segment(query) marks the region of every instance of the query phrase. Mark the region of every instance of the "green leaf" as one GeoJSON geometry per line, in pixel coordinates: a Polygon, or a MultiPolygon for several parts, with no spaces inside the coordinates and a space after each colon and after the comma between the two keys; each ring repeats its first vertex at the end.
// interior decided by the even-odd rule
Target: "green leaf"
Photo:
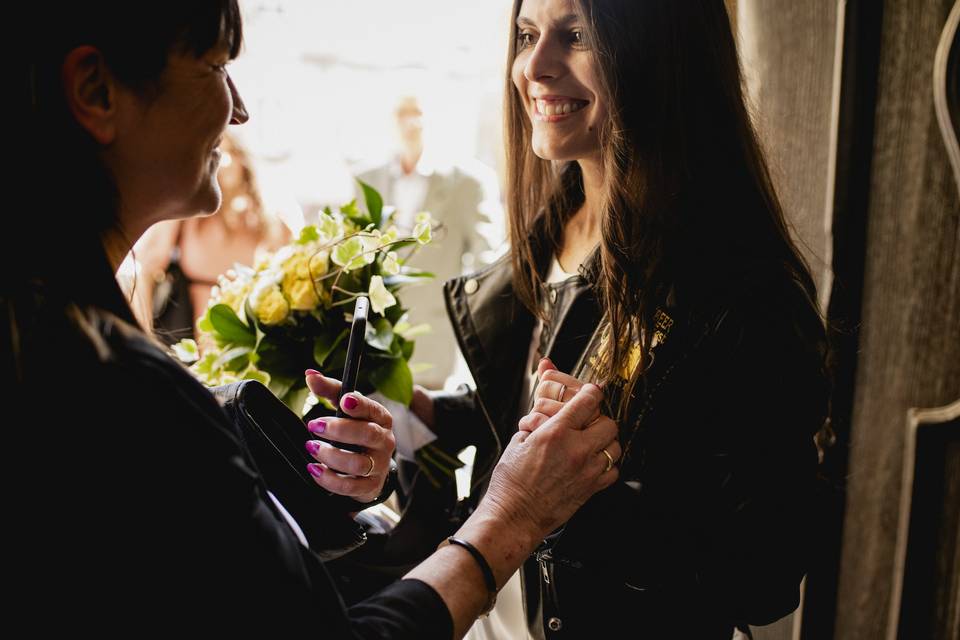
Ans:
{"type": "Polygon", "coordinates": [[[335,264],[342,267],[346,271],[351,271],[359,269],[371,263],[375,260],[376,254],[368,251],[363,240],[360,236],[354,236],[337,243],[330,255],[331,261],[335,264]]]}
{"type": "Polygon", "coordinates": [[[383,316],[395,326],[397,322],[401,320],[408,311],[407,309],[402,308],[398,300],[398,303],[386,309],[383,316]]]}
{"type": "Polygon", "coordinates": [[[395,326],[394,331],[406,340],[411,340],[411,341],[420,336],[430,334],[432,330],[430,325],[427,323],[421,323],[412,327],[407,323],[401,326],[395,326]]]}
{"type": "Polygon", "coordinates": [[[202,359],[193,365],[198,374],[205,375],[210,375],[214,373],[214,366],[217,361],[218,354],[214,352],[208,352],[202,359]]]}
{"type": "Polygon", "coordinates": [[[413,354],[415,345],[414,341],[405,340],[400,344],[401,348],[401,355],[405,360],[409,361],[413,354]]]}
{"type": "Polygon", "coordinates": [[[384,318],[380,318],[372,322],[367,324],[365,339],[367,344],[381,351],[389,352],[394,338],[393,328],[390,322],[384,318]]]}
{"type": "Polygon", "coordinates": [[[263,326],[260,322],[256,314],[253,310],[250,296],[247,296],[244,302],[243,307],[244,317],[246,318],[248,326],[253,327],[255,331],[255,340],[263,333],[263,326]]]}
{"type": "Polygon", "coordinates": [[[197,327],[200,332],[211,333],[215,330],[210,320],[209,310],[197,321],[197,327]]]}
{"type": "Polygon", "coordinates": [[[383,200],[378,191],[368,184],[358,179],[357,180],[361,187],[363,192],[367,210],[371,220],[375,225],[380,226],[382,218],[383,200]]]}
{"type": "Polygon", "coordinates": [[[432,274],[410,276],[405,274],[398,274],[400,275],[389,276],[384,278],[384,282],[385,286],[398,288],[404,285],[417,283],[421,283],[424,279],[433,278],[432,274]]]}
{"type": "Polygon", "coordinates": [[[243,374],[243,379],[250,380],[256,380],[269,387],[271,376],[266,372],[251,368],[243,374]]]}
{"type": "Polygon", "coordinates": [[[285,405],[302,418],[304,414],[305,404],[310,392],[306,387],[301,388],[297,387],[293,387],[285,394],[281,398],[285,405]]]}
{"type": "Polygon", "coordinates": [[[348,203],[340,207],[340,211],[344,216],[351,217],[357,217],[362,216],[357,206],[356,198],[348,203]]]}
{"type": "Polygon", "coordinates": [[[346,342],[341,342],[340,346],[335,349],[328,358],[324,368],[332,372],[340,373],[345,365],[347,351],[347,346],[346,342]]]}
{"type": "Polygon", "coordinates": [[[407,363],[401,359],[392,359],[370,372],[369,378],[374,387],[385,396],[406,406],[411,403],[413,392],[413,378],[407,363]]]}
{"type": "Polygon", "coordinates": [[[241,321],[231,307],[225,304],[218,304],[211,308],[209,312],[210,321],[218,335],[229,343],[253,347],[256,342],[256,332],[241,321]]]}
{"type": "Polygon", "coordinates": [[[298,381],[296,378],[291,378],[274,375],[272,375],[268,387],[278,398],[282,398],[286,396],[298,381]]]}
{"type": "Polygon", "coordinates": [[[184,339],[172,346],[173,351],[181,362],[188,364],[195,362],[199,359],[199,352],[195,340],[191,339],[184,339]]]}
{"type": "Polygon", "coordinates": [[[246,368],[249,364],[249,355],[252,351],[252,347],[246,346],[238,346],[223,352],[218,358],[214,365],[217,369],[221,367],[230,371],[238,372],[246,368]]]}
{"type": "Polygon", "coordinates": [[[396,251],[409,247],[413,246],[417,246],[417,242],[414,240],[401,240],[390,245],[390,249],[396,251]]]}
{"type": "Polygon", "coordinates": [[[320,240],[319,239],[319,233],[316,227],[312,225],[306,225],[301,231],[301,233],[297,243],[303,245],[320,240]]]}
{"type": "MultiPolygon", "coordinates": [[[[396,333],[390,347],[390,354],[395,357],[403,357],[403,348],[406,341],[399,335],[396,333]]],[[[410,358],[405,358],[408,360],[410,358]]]]}
{"type": "Polygon", "coordinates": [[[313,352],[315,363],[323,369],[326,361],[334,350],[349,336],[349,329],[344,329],[338,335],[334,336],[330,334],[321,335],[315,340],[313,352]]]}
{"type": "Polygon", "coordinates": [[[373,222],[370,217],[364,214],[359,210],[355,199],[350,202],[340,207],[340,212],[348,219],[362,229],[373,222]]]}
{"type": "Polygon", "coordinates": [[[417,278],[436,278],[435,274],[424,270],[412,267],[408,267],[404,266],[400,274],[410,277],[417,278]]]}

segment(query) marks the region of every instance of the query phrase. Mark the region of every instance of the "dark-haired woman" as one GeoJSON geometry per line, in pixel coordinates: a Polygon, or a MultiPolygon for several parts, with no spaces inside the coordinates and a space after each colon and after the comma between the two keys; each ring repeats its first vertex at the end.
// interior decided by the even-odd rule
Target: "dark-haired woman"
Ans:
{"type": "Polygon", "coordinates": [[[493,615],[473,628],[476,639],[524,628],[534,637],[730,639],[736,626],[770,623],[795,609],[815,526],[816,433],[826,414],[825,339],[811,276],[789,234],[744,104],[734,38],[722,0],[515,0],[506,106],[507,172],[512,254],[487,270],[446,284],[450,316],[477,385],[475,393],[431,397],[418,393],[413,407],[452,453],[472,443],[479,448],[475,494],[481,494],[485,474],[523,415],[519,429],[534,432],[588,381],[604,384],[608,414],[617,420],[623,452],[620,481],[589,500],[566,524],[545,538],[493,615]]]}
{"type": "MultiPolygon", "coordinates": [[[[30,207],[11,214],[12,243],[0,256],[0,329],[7,486],[4,574],[8,626],[32,631],[136,635],[214,633],[218,635],[299,629],[327,638],[447,638],[461,635],[542,536],[565,519],[593,493],[617,479],[606,457],[620,454],[614,422],[599,415],[600,391],[588,386],[551,423],[532,435],[517,434],[494,473],[487,497],[454,538],[397,583],[347,610],[307,538],[269,490],[241,436],[214,398],[139,328],[112,272],[145,229],[155,222],[217,211],[222,197],[217,186],[218,146],[228,124],[242,124],[248,117],[225,65],[240,51],[241,25],[236,0],[166,0],[161,3],[105,2],[34,4],[27,20],[26,62],[14,72],[24,115],[14,126],[28,143],[16,152],[16,187],[30,207]],[[521,481],[531,475],[543,480],[534,488],[521,481]]],[[[380,494],[394,444],[389,413],[360,394],[346,394],[340,404],[349,417],[325,419],[326,435],[364,447],[364,453],[342,451],[316,441],[311,473],[321,487],[365,503],[380,494]]],[[[308,371],[307,382],[315,392],[336,398],[338,382],[308,371]]]]}

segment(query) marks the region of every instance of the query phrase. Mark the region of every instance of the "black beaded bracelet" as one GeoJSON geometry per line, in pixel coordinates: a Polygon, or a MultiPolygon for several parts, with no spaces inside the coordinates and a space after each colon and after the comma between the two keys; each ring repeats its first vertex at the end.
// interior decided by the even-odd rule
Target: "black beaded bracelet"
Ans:
{"type": "Polygon", "coordinates": [[[484,610],[483,614],[487,614],[492,609],[496,602],[497,590],[496,582],[491,568],[484,556],[470,543],[463,539],[451,536],[441,543],[438,548],[448,545],[457,545],[467,550],[477,563],[481,571],[486,586],[490,594],[490,598],[484,610]]]}

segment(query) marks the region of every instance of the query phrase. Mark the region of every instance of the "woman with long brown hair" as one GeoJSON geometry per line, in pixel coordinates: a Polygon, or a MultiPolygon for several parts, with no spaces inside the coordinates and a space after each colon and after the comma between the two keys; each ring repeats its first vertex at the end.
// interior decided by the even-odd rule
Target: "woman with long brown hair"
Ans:
{"type": "Polygon", "coordinates": [[[446,283],[450,315],[478,388],[453,396],[416,395],[414,408],[452,454],[470,443],[478,446],[473,498],[482,494],[485,474],[521,419],[519,429],[534,432],[588,381],[604,384],[607,412],[617,422],[623,451],[620,482],[593,497],[563,526],[543,541],[488,621],[473,628],[477,638],[517,633],[525,625],[532,637],[684,637],[729,640],[735,627],[773,622],[796,608],[813,532],[817,455],[813,436],[824,421],[828,399],[825,335],[811,276],[791,237],[745,105],[735,43],[723,0],[515,0],[506,99],[507,193],[512,239],[511,255],[483,272],[446,283]],[[525,613],[505,621],[522,592],[525,613]]]}

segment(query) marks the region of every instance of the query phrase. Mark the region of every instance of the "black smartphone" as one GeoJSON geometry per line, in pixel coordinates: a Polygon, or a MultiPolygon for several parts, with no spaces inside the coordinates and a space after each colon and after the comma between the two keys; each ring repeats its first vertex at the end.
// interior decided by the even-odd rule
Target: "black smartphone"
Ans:
{"type": "MultiPolygon", "coordinates": [[[[341,389],[337,403],[336,417],[348,417],[341,407],[340,401],[345,394],[355,391],[363,354],[369,305],[369,301],[367,297],[362,296],[357,298],[354,310],[345,363],[341,383],[341,389]]],[[[345,450],[356,452],[363,452],[362,447],[327,440],[331,444],[345,450]]]]}

